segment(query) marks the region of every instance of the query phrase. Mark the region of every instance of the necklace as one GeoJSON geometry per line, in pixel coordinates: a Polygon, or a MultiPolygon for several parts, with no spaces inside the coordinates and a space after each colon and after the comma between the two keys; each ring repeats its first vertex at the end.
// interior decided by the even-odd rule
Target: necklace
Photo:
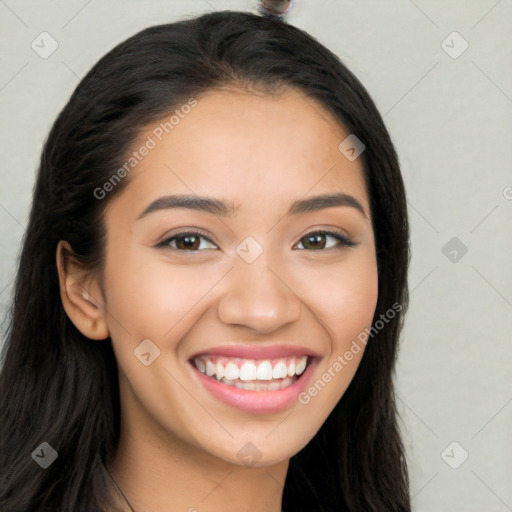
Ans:
{"type": "Polygon", "coordinates": [[[129,507],[131,511],[132,512],[136,512],[134,508],[132,506],[124,493],[117,482],[107,468],[105,468],[108,474],[112,480],[118,490],[126,502],[126,503],[129,507]]]}
{"type": "Polygon", "coordinates": [[[126,502],[132,512],[136,512],[132,506],[124,493],[117,482],[107,468],[106,470],[118,490],[126,502]]]}

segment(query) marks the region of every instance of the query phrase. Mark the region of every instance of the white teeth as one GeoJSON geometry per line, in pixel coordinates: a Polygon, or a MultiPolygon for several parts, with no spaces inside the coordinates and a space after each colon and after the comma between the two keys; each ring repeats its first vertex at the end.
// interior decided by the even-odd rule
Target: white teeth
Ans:
{"type": "Polygon", "coordinates": [[[206,366],[202,360],[197,358],[194,359],[194,360],[198,369],[203,373],[206,373],[206,366]]]}
{"type": "Polygon", "coordinates": [[[239,378],[239,370],[238,366],[234,363],[232,362],[228,362],[225,368],[225,372],[224,377],[229,380],[233,381],[239,378]]]}
{"type": "Polygon", "coordinates": [[[273,375],[273,371],[272,366],[270,360],[264,360],[258,365],[257,370],[257,374],[256,376],[257,380],[271,380],[273,375]]]}
{"type": "MultiPolygon", "coordinates": [[[[206,365],[206,375],[211,376],[213,376],[214,375],[216,370],[216,366],[211,360],[207,360],[206,365]]],[[[197,361],[198,359],[199,358],[195,358],[194,361],[197,361]]]]}
{"type": "Polygon", "coordinates": [[[239,375],[240,380],[245,381],[256,380],[257,378],[257,369],[255,363],[251,361],[246,361],[241,365],[240,370],[240,377],[239,375]]]}
{"type": "Polygon", "coordinates": [[[292,377],[295,373],[296,368],[294,359],[293,358],[288,366],[287,371],[288,376],[292,377]]]}
{"type": "Polygon", "coordinates": [[[307,356],[304,356],[296,366],[295,371],[295,372],[297,375],[301,375],[304,371],[306,367],[307,361],[307,356]]]}
{"type": "Polygon", "coordinates": [[[288,377],[280,381],[274,381],[270,383],[247,382],[237,381],[234,382],[224,379],[221,380],[222,383],[241,389],[253,391],[273,391],[286,388],[292,385],[296,380],[292,378],[288,377]]]}
{"type": "Polygon", "coordinates": [[[217,379],[220,380],[224,377],[225,372],[224,367],[220,362],[217,362],[215,369],[215,374],[217,379]]]}
{"type": "Polygon", "coordinates": [[[242,389],[254,391],[255,389],[255,384],[251,382],[236,382],[235,381],[234,386],[240,389],[242,389]]]}
{"type": "Polygon", "coordinates": [[[286,362],[280,361],[273,367],[272,378],[274,379],[278,379],[285,378],[287,375],[287,367],[285,363],[286,362]]]}
{"type": "Polygon", "coordinates": [[[290,381],[294,382],[297,376],[301,375],[305,370],[308,360],[308,356],[282,358],[275,360],[266,359],[262,360],[258,360],[209,356],[202,356],[192,359],[196,367],[200,372],[225,383],[229,383],[245,389],[256,390],[270,390],[274,389],[275,384],[280,385],[284,382],[290,381]],[[268,381],[261,385],[256,381],[268,381]],[[267,382],[273,380],[279,380],[279,382],[267,382]]]}

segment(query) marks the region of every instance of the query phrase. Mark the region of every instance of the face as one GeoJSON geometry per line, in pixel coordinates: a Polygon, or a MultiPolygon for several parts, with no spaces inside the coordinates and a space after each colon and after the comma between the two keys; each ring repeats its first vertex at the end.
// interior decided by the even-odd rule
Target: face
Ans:
{"type": "Polygon", "coordinates": [[[372,323],[377,297],[377,266],[369,204],[360,159],[350,161],[337,147],[349,135],[330,114],[302,94],[290,89],[275,95],[216,89],[205,94],[165,133],[159,123],[146,128],[134,150],[145,144],[150,150],[130,172],[126,188],[105,208],[107,240],[103,285],[106,320],[119,367],[123,421],[134,431],[151,436],[172,447],[237,464],[269,465],[288,459],[303,448],[323,424],[353,378],[365,347],[360,342],[356,351],[353,342],[372,323]],[[325,194],[340,196],[330,202],[303,202],[325,194]],[[169,200],[181,194],[195,200],[193,206],[169,200]]]}

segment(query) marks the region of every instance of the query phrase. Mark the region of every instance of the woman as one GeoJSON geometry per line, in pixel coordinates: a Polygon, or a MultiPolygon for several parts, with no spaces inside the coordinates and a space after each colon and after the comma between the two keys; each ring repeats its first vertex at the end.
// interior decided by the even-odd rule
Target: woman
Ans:
{"type": "Polygon", "coordinates": [[[55,122],[44,147],[16,281],[14,302],[1,373],[1,510],[104,511],[120,510],[259,511],[410,511],[405,457],[397,426],[392,378],[399,334],[407,304],[408,229],[405,194],[396,153],[379,113],[363,86],[335,55],[301,30],[272,19],[236,12],[217,12],[186,21],[147,28],[114,48],[88,72],[55,122]]]}

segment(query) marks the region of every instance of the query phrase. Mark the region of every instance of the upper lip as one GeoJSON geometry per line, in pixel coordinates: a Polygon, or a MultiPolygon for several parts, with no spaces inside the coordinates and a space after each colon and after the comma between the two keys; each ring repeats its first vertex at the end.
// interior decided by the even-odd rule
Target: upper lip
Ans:
{"type": "Polygon", "coordinates": [[[250,359],[274,359],[293,356],[304,356],[319,357],[319,354],[306,347],[295,345],[291,345],[277,344],[265,346],[259,345],[252,345],[235,344],[219,346],[209,349],[196,354],[192,357],[209,356],[217,356],[234,357],[250,359]]]}

